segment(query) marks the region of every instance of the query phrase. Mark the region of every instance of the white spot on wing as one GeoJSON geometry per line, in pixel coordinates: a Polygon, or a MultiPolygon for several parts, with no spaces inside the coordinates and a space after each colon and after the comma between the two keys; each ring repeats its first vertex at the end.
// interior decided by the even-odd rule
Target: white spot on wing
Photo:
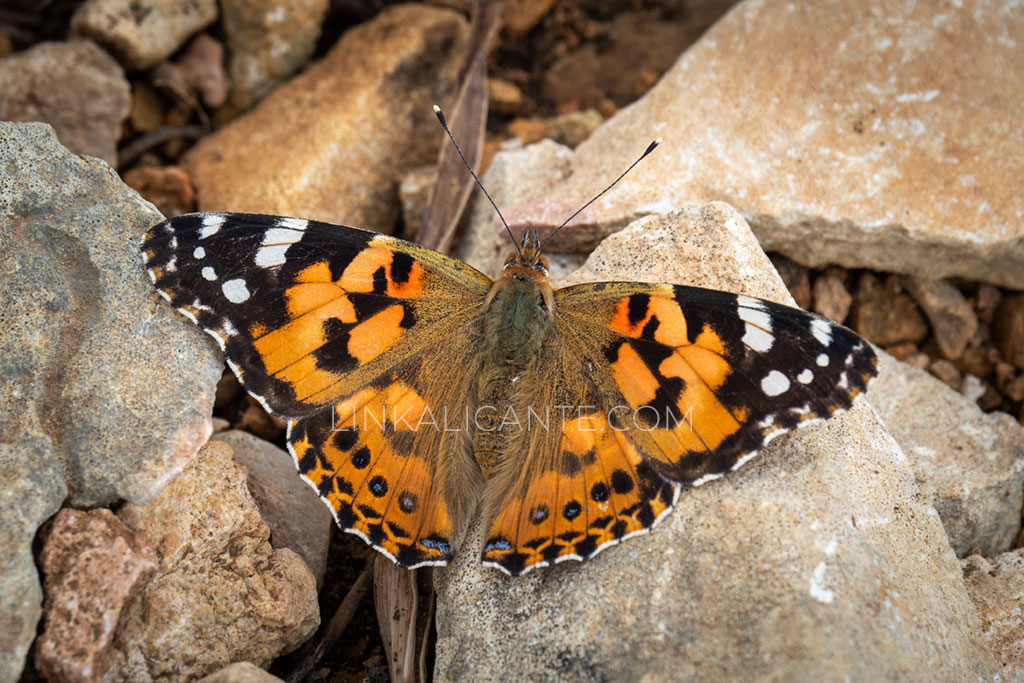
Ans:
{"type": "Polygon", "coordinates": [[[200,260],[204,258],[206,254],[205,249],[201,246],[195,248],[193,252],[193,256],[196,260],[200,260]]]}
{"type": "Polygon", "coordinates": [[[829,346],[832,340],[832,329],[830,324],[822,320],[814,319],[811,323],[810,327],[813,335],[823,346],[829,346]]]}
{"type": "MultiPolygon", "coordinates": [[[[302,229],[283,227],[276,227],[267,230],[255,258],[255,262],[257,266],[266,268],[281,265],[285,262],[285,256],[289,247],[300,240],[303,235],[302,229]]],[[[282,219],[279,225],[285,224],[288,220],[297,221],[302,219],[282,219]]],[[[303,230],[305,225],[303,220],[303,230]]]]}
{"type": "Polygon", "coordinates": [[[754,325],[748,323],[745,327],[746,331],[742,340],[743,343],[755,351],[762,352],[766,352],[770,350],[774,340],[773,336],[763,329],[754,325]]]}
{"type": "Polygon", "coordinates": [[[304,231],[308,226],[308,222],[307,219],[286,217],[281,219],[278,223],[278,226],[300,231],[304,231]]]}
{"type": "Polygon", "coordinates": [[[213,281],[217,279],[216,271],[211,266],[207,266],[202,269],[201,273],[203,278],[209,281],[213,281]]]}
{"type": "Polygon", "coordinates": [[[809,369],[804,369],[796,378],[800,383],[805,384],[809,384],[813,379],[813,372],[809,369]]]}
{"type": "Polygon", "coordinates": [[[300,240],[303,234],[301,230],[279,227],[268,229],[262,241],[262,246],[286,244],[292,244],[300,240]]]}
{"type": "Polygon", "coordinates": [[[827,354],[822,353],[817,356],[816,360],[816,364],[821,367],[825,367],[829,365],[829,358],[827,354]]]}
{"type": "Polygon", "coordinates": [[[738,313],[739,317],[746,322],[760,327],[768,331],[772,331],[772,325],[771,318],[767,311],[761,309],[738,307],[738,313]]]}
{"type": "Polygon", "coordinates": [[[290,244],[284,244],[282,245],[264,246],[259,249],[255,257],[255,262],[257,266],[265,268],[282,265],[286,260],[285,256],[290,244]]]}
{"type": "Polygon", "coordinates": [[[773,370],[761,380],[761,387],[765,394],[771,397],[777,396],[787,391],[790,387],[790,382],[788,378],[778,370],[773,370]]]}
{"type": "Polygon", "coordinates": [[[250,293],[243,279],[237,278],[222,283],[222,290],[226,298],[233,303],[241,303],[245,301],[250,297],[250,293]]]}
{"type": "Polygon", "coordinates": [[[215,234],[219,231],[225,220],[225,216],[218,214],[209,214],[203,217],[199,233],[199,239],[205,239],[215,234]]]}
{"type": "Polygon", "coordinates": [[[741,307],[743,307],[764,310],[764,305],[761,300],[743,295],[737,295],[737,304],[741,307]]]}

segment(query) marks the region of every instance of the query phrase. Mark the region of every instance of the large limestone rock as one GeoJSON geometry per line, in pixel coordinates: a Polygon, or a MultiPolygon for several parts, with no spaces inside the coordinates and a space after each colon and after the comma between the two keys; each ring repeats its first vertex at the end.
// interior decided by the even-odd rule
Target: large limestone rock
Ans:
{"type": "MultiPolygon", "coordinates": [[[[663,146],[582,218],[582,227],[564,232],[565,239],[586,238],[589,244],[640,215],[716,200],[728,201],[747,218],[765,249],[777,250],[806,265],[834,264],[907,272],[928,278],[963,276],[1024,289],[1024,194],[1019,192],[1019,160],[1024,157],[1024,98],[1019,97],[1020,75],[1024,70],[1024,12],[1006,10],[997,0],[969,0],[954,5],[938,0],[880,6],[851,0],[828,3],[781,3],[756,0],[738,5],[690,48],[643,99],[620,113],[578,148],[566,181],[553,195],[564,207],[550,216],[565,216],[621,172],[653,137],[663,136],[663,146]]],[[[538,210],[525,206],[508,216],[522,220],[538,218],[538,210]]]]}
{"type": "Polygon", "coordinates": [[[347,31],[328,55],[278,89],[251,112],[203,140],[182,161],[196,185],[200,209],[247,211],[292,215],[384,231],[391,229],[399,213],[397,190],[400,173],[433,160],[442,134],[430,106],[447,100],[455,91],[455,79],[467,30],[466,21],[452,11],[417,5],[392,6],[370,21],[347,31]]]}
{"type": "Polygon", "coordinates": [[[193,457],[209,434],[212,399],[221,364],[214,345],[157,296],[144,272],[139,246],[143,232],[163,218],[98,159],[76,156],[59,144],[52,128],[44,124],[0,123],[0,384],[10,389],[0,394],[0,514],[4,520],[0,537],[0,680],[16,680],[36,628],[42,598],[30,548],[38,526],[55,513],[67,496],[76,505],[91,506],[120,499],[149,502],[193,457]]]}
{"type": "Polygon", "coordinates": [[[1024,499],[1024,428],[1006,413],[983,413],[976,404],[931,375],[880,351],[879,375],[870,392],[869,401],[883,419],[888,430],[900,445],[908,460],[923,495],[938,511],[951,545],[959,557],[976,550],[991,557],[1012,548],[1021,527],[1021,510],[1024,499]]]}
{"type": "MultiPolygon", "coordinates": [[[[573,678],[587,680],[730,680],[756,678],[787,680],[885,680],[923,675],[948,680],[990,678],[997,672],[936,512],[918,490],[906,459],[873,410],[862,400],[845,415],[780,438],[737,473],[683,493],[675,510],[650,534],[629,540],[580,565],[571,561],[514,579],[479,564],[484,529],[474,525],[450,569],[437,573],[438,603],[437,679],[484,680],[573,678]]],[[[700,209],[642,220],[604,242],[571,281],[626,279],[696,284],[788,302],[792,301],[740,215],[721,203],[700,209]]]]}

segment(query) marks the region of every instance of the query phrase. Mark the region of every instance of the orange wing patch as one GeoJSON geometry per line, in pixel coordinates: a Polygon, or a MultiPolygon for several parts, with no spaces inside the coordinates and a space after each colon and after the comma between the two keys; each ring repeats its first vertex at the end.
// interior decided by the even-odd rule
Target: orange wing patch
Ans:
{"type": "Polygon", "coordinates": [[[483,553],[483,562],[514,575],[566,560],[583,560],[623,539],[647,531],[672,507],[679,488],[661,479],[644,460],[623,431],[612,428],[603,412],[595,411],[566,420],[560,428],[560,454],[554,460],[554,467],[528,480],[524,490],[515,491],[504,500],[491,524],[483,553]]]}
{"type": "Polygon", "coordinates": [[[290,426],[289,445],[301,473],[329,505],[338,524],[347,531],[355,533],[403,567],[445,564],[453,554],[455,526],[444,496],[438,491],[431,464],[414,445],[415,437],[429,409],[425,400],[411,387],[396,381],[379,390],[365,388],[328,411],[290,426]]]}

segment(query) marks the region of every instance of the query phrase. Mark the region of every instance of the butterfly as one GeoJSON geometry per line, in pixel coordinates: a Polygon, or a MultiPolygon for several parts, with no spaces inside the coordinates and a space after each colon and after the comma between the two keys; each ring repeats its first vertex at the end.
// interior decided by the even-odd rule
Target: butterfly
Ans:
{"type": "Polygon", "coordinates": [[[737,294],[669,284],[602,282],[553,289],[536,232],[525,234],[495,281],[459,260],[391,236],[311,220],[242,213],[197,213],[168,219],[149,230],[143,244],[146,268],[159,293],[216,340],[243,386],[271,413],[288,420],[287,442],[300,474],[328,505],[337,523],[404,568],[448,564],[478,505],[488,527],[482,562],[513,575],[567,560],[583,560],[629,537],[649,531],[673,506],[682,488],[707,483],[739,467],[775,436],[845,411],[876,374],[877,359],[870,346],[851,330],[804,311],[737,294]]]}

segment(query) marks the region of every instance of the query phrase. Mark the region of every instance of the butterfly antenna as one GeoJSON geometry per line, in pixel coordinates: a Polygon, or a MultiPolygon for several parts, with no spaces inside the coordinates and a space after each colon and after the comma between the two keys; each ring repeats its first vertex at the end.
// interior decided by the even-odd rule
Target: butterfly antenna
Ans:
{"type": "Polygon", "coordinates": [[[465,166],[494,209],[509,235],[520,257],[522,254],[519,245],[507,223],[496,204],[479,178],[466,158],[450,130],[447,124],[443,113],[439,106],[434,105],[433,109],[443,129],[450,139],[465,166]]]}
{"type": "Polygon", "coordinates": [[[660,137],[652,141],[640,157],[635,160],[626,170],[607,187],[577,210],[550,234],[540,246],[538,253],[542,251],[548,242],[562,229],[578,215],[611,189],[637,165],[647,156],[655,150],[662,141],[660,137]]]}

